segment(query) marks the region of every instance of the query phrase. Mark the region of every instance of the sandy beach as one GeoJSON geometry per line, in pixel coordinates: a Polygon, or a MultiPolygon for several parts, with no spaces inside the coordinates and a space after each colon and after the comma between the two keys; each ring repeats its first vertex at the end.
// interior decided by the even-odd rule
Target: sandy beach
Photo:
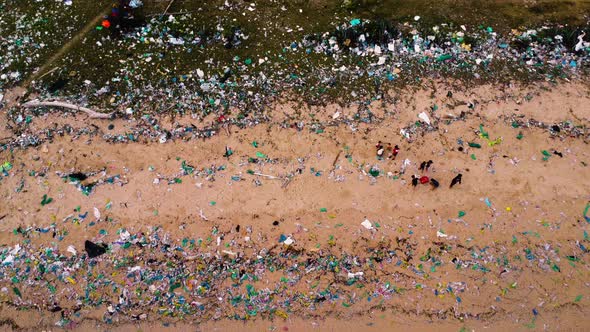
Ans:
{"type": "Polygon", "coordinates": [[[0,0],[0,331],[586,331],[590,329],[590,65],[590,2],[580,0],[383,0],[246,1],[228,0],[0,0]]]}
{"type": "MultiPolygon", "coordinates": [[[[4,202],[0,206],[3,277],[1,281],[2,319],[10,329],[53,330],[57,321],[68,320],[63,327],[84,330],[318,330],[506,330],[584,330],[588,323],[588,223],[582,213],[590,200],[588,125],[590,118],[590,91],[586,82],[524,86],[480,86],[470,90],[439,82],[428,88],[391,91],[392,101],[375,101],[368,107],[379,121],[369,124],[346,123],[359,109],[334,105],[311,108],[290,103],[274,105],[269,123],[243,129],[230,126],[211,139],[109,143],[107,137],[131,133],[141,120],[96,120],[53,112],[33,120],[28,130],[39,134],[69,124],[71,133],[51,137],[35,148],[0,152],[0,162],[12,165],[0,182],[4,202]],[[377,159],[375,145],[380,141],[401,147],[396,159],[377,159]],[[84,258],[86,241],[110,244],[106,253],[94,259],[84,258]],[[416,122],[423,111],[431,122],[405,137],[399,131],[416,122]],[[434,177],[441,185],[411,184],[411,175],[434,177]],[[317,121],[327,124],[318,132],[306,128],[317,121]],[[418,170],[421,161],[433,160],[429,171],[418,170]],[[450,181],[461,172],[462,182],[449,189],[450,181]],[[6,267],[9,256],[21,258],[19,263],[6,267]],[[227,146],[234,153],[225,157],[227,146]]],[[[161,128],[171,129],[192,124],[190,117],[156,118],[161,128]]]]}

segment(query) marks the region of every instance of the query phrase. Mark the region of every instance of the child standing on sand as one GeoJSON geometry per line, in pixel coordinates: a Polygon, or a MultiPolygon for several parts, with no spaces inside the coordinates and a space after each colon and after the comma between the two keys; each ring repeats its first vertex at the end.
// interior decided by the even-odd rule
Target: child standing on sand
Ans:
{"type": "Polygon", "coordinates": [[[391,151],[389,158],[393,160],[395,160],[400,150],[401,149],[397,146],[399,145],[395,145],[391,151]]]}

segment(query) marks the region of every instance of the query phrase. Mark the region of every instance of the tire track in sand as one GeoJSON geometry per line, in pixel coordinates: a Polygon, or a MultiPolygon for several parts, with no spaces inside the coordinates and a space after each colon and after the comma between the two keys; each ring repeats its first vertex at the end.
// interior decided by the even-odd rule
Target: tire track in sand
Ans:
{"type": "Polygon", "coordinates": [[[67,42],[49,59],[35,72],[30,75],[23,83],[21,86],[22,88],[27,89],[30,84],[37,79],[42,77],[57,69],[57,67],[50,70],[48,70],[52,65],[54,63],[61,59],[63,55],[67,53],[71,49],[80,42],[81,39],[100,22],[103,17],[108,14],[112,7],[112,3],[108,3],[110,4],[104,8],[91,20],[72,38],[67,42]]]}

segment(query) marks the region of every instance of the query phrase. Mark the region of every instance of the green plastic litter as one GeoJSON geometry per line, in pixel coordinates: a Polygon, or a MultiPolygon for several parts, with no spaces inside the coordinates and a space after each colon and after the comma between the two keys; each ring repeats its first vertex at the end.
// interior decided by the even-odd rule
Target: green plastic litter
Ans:
{"type": "Polygon", "coordinates": [[[479,128],[480,130],[481,136],[489,139],[489,135],[483,128],[483,124],[480,124],[479,128]]]}
{"type": "Polygon", "coordinates": [[[6,172],[12,169],[12,167],[13,167],[11,163],[7,161],[8,162],[3,163],[0,167],[0,172],[2,172],[6,171],[6,172]]]}
{"type": "Polygon", "coordinates": [[[452,55],[448,54],[444,54],[437,57],[436,61],[440,62],[448,60],[452,58],[452,55]]]}
{"type": "Polygon", "coordinates": [[[575,298],[574,302],[580,302],[582,300],[583,296],[584,295],[579,295],[575,298]]]}
{"type": "Polygon", "coordinates": [[[522,133],[520,133],[515,137],[520,140],[524,137],[522,133]]]}
{"type": "Polygon", "coordinates": [[[470,156],[472,160],[476,160],[476,158],[475,154],[471,154],[471,156],[470,156]]]}
{"type": "Polygon", "coordinates": [[[266,159],[267,157],[266,155],[260,152],[256,152],[256,157],[261,158],[262,158],[266,159]]]}
{"type": "Polygon", "coordinates": [[[542,153],[544,156],[549,157],[552,155],[546,150],[543,150],[542,153]]]}
{"type": "Polygon", "coordinates": [[[169,292],[173,292],[176,289],[181,287],[181,285],[178,281],[177,283],[172,284],[169,289],[169,292]]]}
{"type": "Polygon", "coordinates": [[[375,169],[371,169],[369,172],[370,175],[374,177],[375,177],[379,176],[380,172],[380,171],[375,169]]]}
{"type": "Polygon", "coordinates": [[[327,212],[327,208],[320,208],[320,212],[327,212]]]}
{"type": "Polygon", "coordinates": [[[481,148],[481,145],[477,143],[471,142],[469,142],[468,145],[470,147],[477,148],[481,148]]]}
{"type": "Polygon", "coordinates": [[[208,204],[210,204],[210,206],[215,206],[216,205],[216,201],[212,201],[208,204]]]}
{"type": "Polygon", "coordinates": [[[459,211],[458,213],[458,217],[460,218],[466,215],[467,214],[463,211],[459,211]]]}
{"type": "Polygon", "coordinates": [[[183,171],[187,173],[188,174],[192,174],[194,171],[194,167],[191,166],[186,164],[186,161],[182,161],[182,167],[183,171]]]}
{"type": "Polygon", "coordinates": [[[45,194],[44,193],[43,198],[41,202],[41,205],[44,206],[52,202],[53,200],[54,199],[50,198],[45,194]]]}

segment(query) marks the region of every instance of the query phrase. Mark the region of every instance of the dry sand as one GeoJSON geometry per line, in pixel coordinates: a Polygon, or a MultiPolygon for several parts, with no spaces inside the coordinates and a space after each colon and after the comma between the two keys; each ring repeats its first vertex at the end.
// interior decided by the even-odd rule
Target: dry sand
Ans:
{"type": "MultiPolygon", "coordinates": [[[[97,125],[97,136],[57,137],[36,148],[0,152],[0,162],[10,161],[15,167],[0,181],[0,245],[9,248],[26,240],[12,231],[18,227],[43,228],[56,223],[58,234],[31,232],[30,248],[51,247],[68,257],[73,255],[65,250],[72,244],[80,255],[84,249],[84,240],[110,243],[119,239],[118,230],[127,229],[132,235],[159,225],[178,246],[183,238],[204,240],[197,248],[200,253],[253,260],[265,248],[276,256],[283,252],[286,269],[259,272],[259,280],[246,282],[239,287],[232,287],[232,280],[211,280],[217,288],[203,297],[191,288],[178,288],[176,294],[206,305],[208,313],[182,317],[160,317],[155,306],[122,310],[126,313],[115,314],[112,325],[102,323],[106,303],[96,308],[82,306],[78,312],[68,316],[73,322],[69,326],[82,330],[585,330],[590,322],[589,258],[579,245],[590,248],[590,242],[584,238],[590,226],[581,213],[590,200],[590,150],[588,146],[588,125],[590,124],[590,92],[586,84],[541,85],[534,88],[485,86],[467,92],[440,84],[424,90],[396,92],[396,103],[373,103],[371,110],[384,121],[376,124],[327,126],[322,134],[278,126],[289,116],[289,124],[314,118],[326,122],[337,111],[345,118],[357,110],[333,105],[310,110],[288,102],[273,110],[273,123],[241,130],[231,128],[208,140],[110,144],[101,139],[103,133],[129,132],[136,121],[89,121],[82,116],[45,115],[31,124],[33,130],[70,122],[74,128],[97,125]],[[310,294],[330,286],[340,297],[313,303],[301,299],[273,321],[254,315],[246,323],[226,319],[235,314],[244,315],[244,308],[230,306],[228,289],[244,293],[247,282],[257,289],[277,289],[281,276],[291,279],[271,301],[280,302],[293,293],[310,294]],[[87,182],[120,174],[120,180],[97,186],[88,197],[55,173],[99,172],[87,182]],[[399,132],[436,103],[437,130],[413,135],[409,143],[399,132]],[[289,270],[287,267],[331,254],[340,259],[356,256],[350,265],[343,264],[336,271],[289,270]],[[513,128],[512,117],[552,124],[570,121],[574,126],[583,126],[585,135],[574,137],[563,130],[559,134],[540,128],[513,128]],[[410,183],[411,174],[422,174],[416,167],[425,159],[435,161],[428,175],[442,184],[434,190],[428,184],[413,188],[410,183]],[[396,160],[376,160],[374,146],[379,140],[400,145],[401,151],[396,160]],[[181,161],[185,161],[197,170],[224,165],[213,176],[181,175],[181,161]],[[501,143],[490,147],[476,132],[481,123],[491,139],[502,138],[501,143]],[[126,315],[148,312],[148,321],[134,327],[126,315]],[[265,153],[274,163],[248,164],[248,158],[265,153]],[[289,182],[246,173],[249,170],[281,178],[294,173],[289,182]],[[463,182],[450,190],[450,179],[462,172],[463,182]],[[377,165],[383,174],[374,179],[368,173],[370,165],[377,165]],[[90,212],[85,220],[75,224],[68,216],[90,212]],[[465,119],[447,123],[445,117],[465,112],[465,119]],[[295,240],[290,247],[277,241],[282,234],[295,240]],[[348,273],[365,273],[349,286],[348,273]],[[44,206],[39,203],[45,193],[54,201],[44,206]],[[480,142],[482,149],[467,148],[467,142],[480,142]],[[223,158],[225,146],[230,146],[235,154],[223,158]],[[361,224],[366,217],[375,229],[365,229],[361,224]],[[559,151],[544,161],[542,151],[559,151]],[[411,161],[404,174],[399,174],[404,160],[411,161]],[[460,137],[464,142],[464,152],[458,151],[460,137]],[[101,214],[94,226],[94,208],[101,214]],[[223,234],[219,247],[215,237],[223,234]],[[475,102],[475,109],[468,108],[468,102],[475,102]],[[446,96],[449,89],[455,93],[452,98],[446,96]]],[[[1,318],[13,325],[5,328],[53,329],[61,314],[47,311],[55,302],[67,310],[75,306],[75,294],[84,294],[85,271],[71,271],[76,283],[52,279],[58,289],[55,294],[25,281],[18,284],[22,299],[12,292],[11,278],[17,273],[7,267],[0,281],[1,318]],[[29,307],[28,311],[15,311],[17,307],[29,307]]],[[[176,252],[171,259],[135,247],[103,255],[99,270],[130,289],[140,286],[113,269],[112,257],[126,257],[145,269],[147,257],[184,261],[188,270],[199,270],[209,263],[176,252]]],[[[190,123],[193,120],[161,118],[161,125],[172,127],[172,121],[190,123]]],[[[102,295],[118,302],[119,291],[104,289],[102,295]]]]}

